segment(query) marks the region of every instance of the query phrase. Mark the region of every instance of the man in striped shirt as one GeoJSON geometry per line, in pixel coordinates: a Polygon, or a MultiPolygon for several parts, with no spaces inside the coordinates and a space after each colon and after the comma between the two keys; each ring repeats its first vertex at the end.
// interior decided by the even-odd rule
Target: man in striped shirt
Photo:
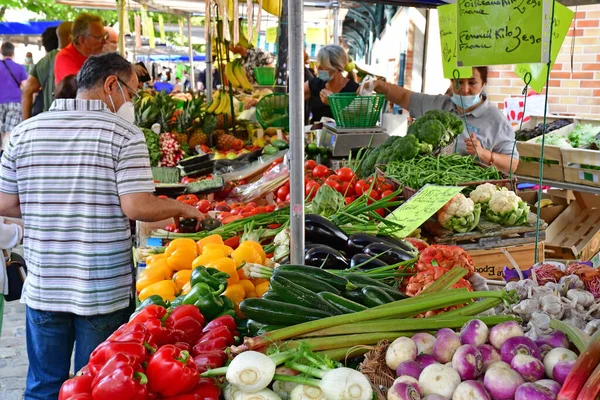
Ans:
{"type": "Polygon", "coordinates": [[[0,179],[0,215],[22,217],[25,225],[24,246],[28,275],[24,288],[23,299],[27,305],[27,344],[29,367],[25,399],[56,399],[62,382],[68,378],[72,350],[75,345],[75,372],[87,364],[91,351],[129,317],[133,301],[132,244],[128,219],[147,221],[158,221],[172,217],[201,219],[203,215],[194,208],[171,199],[159,199],[152,195],[154,186],[143,133],[132,123],[131,102],[138,79],[131,65],[115,52],[87,59],[78,76],[78,94],[76,99],[58,99],[52,105],[50,110],[26,121],[13,130],[8,147],[1,160],[0,179]]]}

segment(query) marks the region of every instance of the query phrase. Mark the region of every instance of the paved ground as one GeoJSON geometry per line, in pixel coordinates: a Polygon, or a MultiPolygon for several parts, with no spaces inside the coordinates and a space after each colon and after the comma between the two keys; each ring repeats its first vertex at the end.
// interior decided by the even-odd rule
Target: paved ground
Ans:
{"type": "Polygon", "coordinates": [[[21,400],[23,396],[28,365],[26,349],[25,326],[25,305],[21,304],[17,301],[5,303],[2,333],[0,340],[0,399],[5,400],[21,400]]]}

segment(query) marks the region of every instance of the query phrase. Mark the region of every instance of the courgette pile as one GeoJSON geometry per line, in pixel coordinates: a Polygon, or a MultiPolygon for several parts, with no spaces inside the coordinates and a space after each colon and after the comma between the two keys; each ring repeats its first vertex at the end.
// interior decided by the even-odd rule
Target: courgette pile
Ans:
{"type": "Polygon", "coordinates": [[[300,265],[282,265],[274,270],[270,282],[271,288],[260,298],[250,298],[243,301],[240,306],[241,311],[248,317],[247,329],[250,335],[255,336],[284,327],[337,315],[346,314],[363,311],[369,308],[379,306],[408,297],[382,282],[357,273],[347,273],[342,276],[331,273],[316,267],[300,265]]]}

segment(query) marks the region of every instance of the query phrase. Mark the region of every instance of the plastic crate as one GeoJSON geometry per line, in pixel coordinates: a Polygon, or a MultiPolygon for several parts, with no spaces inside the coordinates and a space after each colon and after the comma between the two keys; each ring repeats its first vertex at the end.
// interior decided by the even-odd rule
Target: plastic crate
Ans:
{"type": "Polygon", "coordinates": [[[282,93],[273,93],[264,97],[257,103],[256,110],[256,115],[258,121],[264,129],[272,127],[277,128],[282,128],[287,131],[289,128],[289,95],[282,93]]]}
{"type": "Polygon", "coordinates": [[[381,94],[377,94],[372,96],[360,96],[353,93],[336,93],[328,96],[329,103],[335,120],[338,127],[371,127],[376,126],[382,108],[385,101],[385,96],[381,94]]]}
{"type": "Polygon", "coordinates": [[[275,67],[254,67],[254,71],[256,82],[260,85],[274,85],[275,81],[275,67]]]}

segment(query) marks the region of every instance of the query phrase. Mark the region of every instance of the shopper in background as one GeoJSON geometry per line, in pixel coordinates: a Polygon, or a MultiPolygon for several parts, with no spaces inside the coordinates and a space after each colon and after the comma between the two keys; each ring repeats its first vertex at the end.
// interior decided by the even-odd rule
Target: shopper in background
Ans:
{"type": "Polygon", "coordinates": [[[118,34],[116,30],[111,27],[107,26],[106,25],[105,30],[108,35],[106,42],[104,45],[103,49],[103,53],[116,52],[118,49],[118,34]]]}
{"type": "MultiPolygon", "coordinates": [[[[215,90],[217,86],[221,84],[220,78],[220,74],[218,69],[218,65],[216,64],[217,60],[215,55],[212,55],[212,62],[211,67],[212,71],[212,86],[215,90]]],[[[197,83],[201,83],[200,91],[206,90],[206,78],[207,68],[199,73],[197,79],[197,83]]]]}
{"type": "Polygon", "coordinates": [[[48,28],[42,35],[42,43],[47,53],[29,72],[28,78],[23,89],[22,104],[22,111],[23,121],[42,112],[48,111],[52,102],[55,88],[54,69],[54,62],[59,50],[64,48],[71,43],[71,36],[72,22],[63,22],[57,27],[48,28]],[[33,96],[38,93],[34,101],[33,96]]]}
{"type": "Polygon", "coordinates": [[[24,66],[28,74],[34,65],[33,59],[33,55],[31,52],[27,52],[24,61],[24,66]]]}
{"type": "Polygon", "coordinates": [[[163,71],[159,78],[160,80],[154,83],[154,89],[158,92],[166,92],[164,93],[169,94],[174,90],[174,86],[173,84],[169,82],[167,73],[163,71]]]}
{"type": "Polygon", "coordinates": [[[145,84],[146,84],[152,80],[152,79],[144,63],[143,62],[139,62],[133,65],[134,69],[135,72],[138,78],[138,89],[143,89],[145,84]]]}
{"type": "Polygon", "coordinates": [[[77,77],[74,75],[67,75],[57,86],[54,95],[54,99],[72,99],[76,98],[77,92],[77,77]]]}
{"type": "Polygon", "coordinates": [[[65,48],[60,50],[56,57],[54,67],[54,76],[56,84],[62,80],[65,76],[72,74],[77,74],[88,57],[102,53],[103,47],[109,34],[104,29],[102,17],[86,13],[82,13],[77,16],[73,24],[72,31],[72,42],[65,48]]]}
{"type": "Polygon", "coordinates": [[[5,149],[10,133],[22,120],[21,96],[21,86],[27,78],[27,73],[24,66],[18,64],[13,61],[14,53],[14,45],[7,41],[2,44],[1,49],[2,59],[0,62],[0,80],[2,87],[0,91],[0,152],[5,149]]]}
{"type": "Polygon", "coordinates": [[[1,160],[0,179],[0,215],[23,218],[25,230],[24,252],[28,270],[22,296],[26,306],[26,333],[29,364],[25,400],[56,400],[62,383],[69,377],[71,354],[75,345],[74,372],[87,364],[91,352],[123,323],[127,321],[135,307],[131,232],[128,219],[152,222],[172,218],[194,218],[200,220],[205,216],[195,208],[172,199],[161,199],[153,195],[154,184],[143,132],[133,124],[134,114],[132,99],[136,95],[137,77],[131,64],[115,52],[88,58],[78,74],[78,93],[76,99],[57,99],[49,111],[25,122],[13,131],[9,146],[1,160]]]}
{"type": "Polygon", "coordinates": [[[2,332],[2,328],[4,304],[4,295],[8,295],[8,279],[6,266],[10,250],[20,243],[23,237],[23,228],[18,224],[7,220],[3,217],[0,216],[0,336],[2,332]]]}

